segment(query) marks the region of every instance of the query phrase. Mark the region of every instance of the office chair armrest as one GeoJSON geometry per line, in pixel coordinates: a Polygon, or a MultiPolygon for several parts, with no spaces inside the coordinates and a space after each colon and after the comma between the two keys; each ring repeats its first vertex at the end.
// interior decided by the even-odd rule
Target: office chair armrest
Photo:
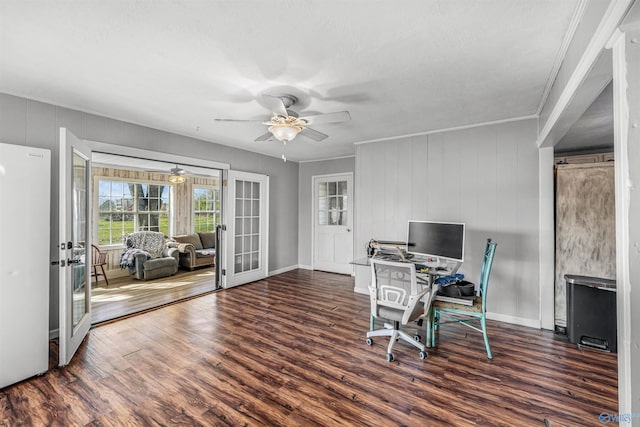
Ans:
{"type": "MultiPolygon", "coordinates": [[[[401,323],[406,324],[411,320],[410,317],[419,301],[428,293],[431,292],[431,289],[427,288],[417,294],[409,296],[408,306],[403,315],[401,323]]],[[[425,304],[424,314],[428,313],[428,308],[425,304]]]]}

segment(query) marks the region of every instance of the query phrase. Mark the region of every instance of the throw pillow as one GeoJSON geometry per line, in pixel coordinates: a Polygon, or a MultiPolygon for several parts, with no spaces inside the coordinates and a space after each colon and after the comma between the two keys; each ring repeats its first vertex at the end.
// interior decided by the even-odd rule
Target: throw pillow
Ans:
{"type": "Polygon", "coordinates": [[[188,243],[193,245],[196,250],[203,249],[203,246],[198,235],[198,234],[195,233],[193,234],[174,236],[173,237],[174,240],[180,243],[188,243]]]}
{"type": "Polygon", "coordinates": [[[202,243],[203,248],[215,248],[215,232],[199,232],[198,234],[202,243]]]}

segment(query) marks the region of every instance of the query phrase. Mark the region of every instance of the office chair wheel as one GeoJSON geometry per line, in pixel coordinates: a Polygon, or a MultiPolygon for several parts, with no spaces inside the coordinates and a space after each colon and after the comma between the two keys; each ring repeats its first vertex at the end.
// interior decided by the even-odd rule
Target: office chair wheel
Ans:
{"type": "Polygon", "coordinates": [[[386,358],[387,361],[390,362],[394,361],[394,357],[392,353],[387,353],[386,358]]]}
{"type": "Polygon", "coordinates": [[[427,359],[428,355],[426,351],[420,351],[419,354],[420,359],[423,360],[427,359]]]}
{"type": "Polygon", "coordinates": [[[373,344],[373,340],[371,338],[367,338],[366,340],[366,344],[370,346],[373,344]]]}
{"type": "Polygon", "coordinates": [[[417,334],[413,336],[414,340],[418,342],[421,342],[421,338],[422,339],[420,335],[417,334]]]}

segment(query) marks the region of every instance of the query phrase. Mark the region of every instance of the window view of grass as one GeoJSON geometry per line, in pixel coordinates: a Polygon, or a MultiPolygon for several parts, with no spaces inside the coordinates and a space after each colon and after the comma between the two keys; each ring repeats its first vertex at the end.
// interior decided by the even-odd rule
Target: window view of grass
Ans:
{"type": "MultiPolygon", "coordinates": [[[[98,210],[97,245],[122,245],[127,235],[137,231],[159,231],[169,238],[171,220],[169,216],[172,203],[170,186],[163,184],[131,182],[108,179],[99,179],[98,184],[98,210]]],[[[192,228],[194,232],[215,231],[215,226],[221,223],[221,210],[220,189],[213,186],[195,186],[191,195],[192,217],[192,228]]],[[[183,217],[180,223],[184,224],[187,220],[183,217]]]]}
{"type": "Polygon", "coordinates": [[[98,228],[98,244],[102,245],[117,244],[123,244],[125,236],[135,231],[159,231],[166,235],[169,235],[169,217],[170,189],[169,185],[163,185],[105,180],[99,180],[98,207],[99,213],[98,228]]]}
{"type": "MultiPolygon", "coordinates": [[[[134,215],[127,215],[111,216],[111,221],[108,215],[100,215],[98,222],[98,245],[120,244],[124,244],[124,238],[129,234],[135,231],[135,224],[134,215]]],[[[169,236],[169,220],[168,215],[164,214],[157,219],[157,226],[139,227],[139,231],[145,230],[162,232],[165,236],[169,236]]]]}
{"type": "Polygon", "coordinates": [[[220,223],[220,195],[218,189],[196,187],[193,192],[193,209],[194,213],[193,218],[193,232],[214,231],[216,226],[216,225],[220,223]]]}

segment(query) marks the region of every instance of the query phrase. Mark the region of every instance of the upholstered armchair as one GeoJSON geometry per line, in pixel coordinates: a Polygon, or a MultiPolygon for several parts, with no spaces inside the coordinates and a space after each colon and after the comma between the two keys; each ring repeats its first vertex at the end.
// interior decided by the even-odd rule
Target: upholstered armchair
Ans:
{"type": "Polygon", "coordinates": [[[139,232],[135,232],[127,236],[126,241],[127,250],[123,253],[120,265],[123,268],[128,268],[131,276],[139,280],[149,280],[173,275],[177,273],[178,269],[179,256],[177,248],[167,246],[163,233],[148,231],[143,231],[139,232]]]}

